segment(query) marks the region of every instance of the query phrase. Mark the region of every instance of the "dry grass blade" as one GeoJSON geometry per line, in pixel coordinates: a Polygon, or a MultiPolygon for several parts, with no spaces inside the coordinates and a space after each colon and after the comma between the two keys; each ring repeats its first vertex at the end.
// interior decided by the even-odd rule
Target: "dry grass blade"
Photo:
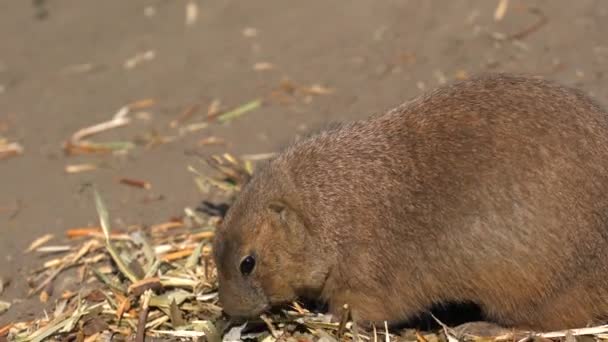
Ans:
{"type": "Polygon", "coordinates": [[[508,8],[509,0],[499,0],[498,6],[495,10],[494,15],[494,20],[497,21],[501,21],[504,17],[508,8]]]}
{"type": "MultiPolygon", "coordinates": [[[[384,320],[385,336],[385,342],[390,342],[390,335],[387,322],[385,321],[384,320]]],[[[449,342],[455,342],[450,340],[449,342]]]]}
{"type": "Polygon", "coordinates": [[[52,239],[55,236],[52,234],[47,234],[34,240],[25,251],[27,253],[31,252],[36,249],[40,247],[52,239]]]}
{"type": "Polygon", "coordinates": [[[65,172],[69,174],[79,173],[83,172],[92,171],[97,169],[97,165],[93,164],[77,164],[75,165],[67,165],[65,168],[65,172]]]}
{"type": "Polygon", "coordinates": [[[136,110],[140,110],[152,107],[156,104],[156,100],[152,98],[146,98],[131,103],[126,106],[132,111],[136,110]]]}
{"type": "Polygon", "coordinates": [[[275,339],[278,338],[279,338],[280,334],[279,333],[274,327],[272,321],[265,315],[260,315],[260,317],[264,323],[265,323],[271,334],[275,339]]]}
{"type": "Polygon", "coordinates": [[[5,312],[10,308],[12,304],[8,302],[2,301],[0,301],[0,314],[1,314],[5,312]]]}
{"type": "Polygon", "coordinates": [[[62,264],[54,271],[40,284],[34,289],[29,292],[30,296],[42,290],[61,273],[65,269],[72,266],[85,255],[86,255],[93,246],[97,244],[97,241],[91,240],[84,244],[82,248],[67,261],[62,264]]]}
{"type": "Polygon", "coordinates": [[[185,325],[185,321],[183,317],[182,313],[177,304],[174,298],[171,302],[169,309],[171,323],[174,329],[175,328],[185,325]]]}
{"type": "Polygon", "coordinates": [[[71,246],[44,246],[36,249],[36,252],[41,253],[54,253],[67,252],[73,249],[72,248],[71,246]]]}
{"type": "Polygon", "coordinates": [[[442,328],[445,335],[449,342],[459,342],[455,334],[452,329],[442,322],[436,317],[432,314],[431,315],[431,316],[442,328]]]}
{"type": "Polygon", "coordinates": [[[248,112],[258,108],[262,105],[262,100],[256,99],[245,104],[231,111],[225,113],[218,116],[217,119],[220,123],[226,123],[248,112]]]}
{"type": "Polygon", "coordinates": [[[94,194],[96,207],[98,214],[100,223],[105,239],[106,248],[115,262],[120,271],[133,283],[137,282],[139,279],[132,270],[131,270],[120,256],[113,246],[110,235],[110,227],[109,214],[103,201],[96,188],[93,188],[94,194]]]}
{"type": "Polygon", "coordinates": [[[177,337],[193,338],[200,337],[204,337],[206,336],[205,332],[192,331],[184,330],[152,330],[154,333],[162,335],[167,335],[177,337]]]}
{"type": "Polygon", "coordinates": [[[206,243],[205,241],[199,243],[187,260],[184,267],[187,269],[193,269],[198,264],[203,248],[206,243]]]}
{"type": "Polygon", "coordinates": [[[340,339],[344,334],[346,330],[346,324],[348,323],[350,312],[349,306],[345,304],[342,309],[342,313],[341,317],[337,334],[340,339]]]}
{"type": "Polygon", "coordinates": [[[274,158],[277,154],[276,152],[272,152],[270,153],[265,153],[253,154],[243,155],[242,154],[241,159],[247,161],[256,161],[269,159],[274,158]]]}
{"type": "Polygon", "coordinates": [[[123,126],[130,123],[130,118],[127,117],[130,111],[130,106],[124,106],[115,114],[111,120],[88,127],[79,130],[72,135],[64,147],[68,153],[102,150],[106,150],[125,149],[133,147],[133,144],[126,142],[102,143],[93,143],[85,140],[86,137],[111,129],[123,126]]]}
{"type": "Polygon", "coordinates": [[[313,95],[328,95],[333,93],[334,91],[333,89],[325,87],[321,85],[317,84],[316,84],[309,87],[303,87],[302,90],[304,92],[313,95]]]}
{"type": "Polygon", "coordinates": [[[566,337],[569,333],[575,336],[586,335],[595,335],[608,333],[608,325],[602,325],[600,326],[592,327],[576,329],[557,331],[538,334],[538,336],[546,338],[551,338],[566,337]]]}
{"type": "Polygon", "coordinates": [[[46,340],[49,337],[59,332],[70,332],[80,319],[80,318],[99,307],[104,303],[100,303],[89,306],[81,303],[72,313],[66,313],[58,317],[42,328],[31,334],[26,340],[33,342],[38,342],[46,340]]]}
{"type": "Polygon", "coordinates": [[[373,342],[377,342],[378,341],[377,330],[376,325],[374,324],[372,325],[373,333],[373,342]]]}

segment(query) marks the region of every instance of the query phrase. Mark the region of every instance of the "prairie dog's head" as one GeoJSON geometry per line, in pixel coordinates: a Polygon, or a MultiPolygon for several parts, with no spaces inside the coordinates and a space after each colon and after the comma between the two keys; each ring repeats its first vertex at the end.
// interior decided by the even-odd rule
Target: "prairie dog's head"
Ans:
{"type": "Polygon", "coordinates": [[[310,230],[309,222],[298,202],[297,190],[291,183],[287,174],[273,162],[255,175],[245,187],[227,213],[223,223],[218,229],[213,246],[215,262],[218,270],[220,303],[228,315],[242,318],[256,316],[271,306],[289,302],[304,294],[320,292],[329,270],[323,259],[321,246],[315,246],[316,240],[310,230]]]}

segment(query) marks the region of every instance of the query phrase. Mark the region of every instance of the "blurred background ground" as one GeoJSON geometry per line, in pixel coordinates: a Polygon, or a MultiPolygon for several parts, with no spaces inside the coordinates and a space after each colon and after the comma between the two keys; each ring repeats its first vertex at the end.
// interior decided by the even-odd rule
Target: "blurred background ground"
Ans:
{"type": "Polygon", "coordinates": [[[43,308],[37,298],[27,299],[26,274],[43,262],[39,254],[23,252],[35,238],[51,233],[60,244],[66,229],[96,225],[96,214],[90,191],[82,191],[83,183],[96,182],[105,198],[116,227],[159,223],[181,215],[185,206],[195,207],[202,198],[186,167],[197,162],[191,152],[247,154],[273,152],[303,133],[331,122],[361,118],[394,106],[441,83],[484,71],[511,71],[542,75],[585,90],[608,105],[608,3],[600,0],[509,1],[502,20],[495,20],[498,1],[455,1],[355,0],[346,2],[315,0],[294,2],[277,0],[257,1],[216,0],[204,1],[130,0],[82,1],[76,0],[1,1],[0,6],[0,137],[25,147],[21,155],[0,160],[0,278],[10,281],[0,298],[14,305],[0,317],[0,324],[32,317],[43,308]],[[208,127],[179,136],[176,140],[151,146],[138,146],[125,155],[66,156],[61,146],[76,130],[110,119],[120,106],[150,98],[155,104],[131,113],[132,123],[94,138],[99,141],[139,141],[148,136],[177,136],[181,129],[206,121],[209,106],[219,101],[221,110],[231,110],[260,97],[266,99],[264,105],[225,124],[211,123],[208,127]],[[153,186],[148,190],[122,185],[118,180],[124,177],[147,180],[153,186]],[[95,163],[99,169],[75,174],[65,172],[66,165],[95,163]],[[213,141],[225,142],[220,145],[208,145],[213,141]]]}

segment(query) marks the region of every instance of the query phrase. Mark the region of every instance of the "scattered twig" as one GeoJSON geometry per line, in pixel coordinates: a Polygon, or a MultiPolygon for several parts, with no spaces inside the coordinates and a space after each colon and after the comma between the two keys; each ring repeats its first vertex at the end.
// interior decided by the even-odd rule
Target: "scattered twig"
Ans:
{"type": "Polygon", "coordinates": [[[570,334],[575,336],[586,335],[592,335],[603,334],[608,333],[608,325],[600,325],[602,326],[591,327],[576,329],[565,330],[550,332],[538,334],[540,336],[546,338],[551,338],[564,337],[570,334]]]}
{"type": "Polygon", "coordinates": [[[200,108],[200,104],[195,104],[190,106],[185,110],[175,119],[170,122],[170,126],[171,128],[175,128],[181,124],[197,112],[200,108]]]}
{"type": "Polygon", "coordinates": [[[10,323],[5,325],[1,327],[0,328],[0,337],[6,336],[7,335],[9,331],[14,325],[13,323],[10,323]]]}
{"type": "Polygon", "coordinates": [[[342,313],[337,334],[338,338],[340,338],[343,336],[346,329],[346,325],[349,319],[350,314],[350,310],[349,305],[345,304],[342,309],[342,313]]]}
{"type": "Polygon", "coordinates": [[[145,328],[148,315],[149,311],[149,307],[150,299],[152,295],[152,290],[146,290],[140,299],[142,303],[139,315],[137,327],[137,331],[135,341],[140,342],[145,342],[145,328]]]}
{"type": "Polygon", "coordinates": [[[124,184],[130,186],[144,189],[148,190],[152,187],[150,183],[146,181],[136,179],[128,178],[122,178],[118,181],[122,184],[124,184]]]}
{"type": "Polygon", "coordinates": [[[521,40],[543,27],[548,21],[548,19],[540,9],[536,8],[530,8],[530,12],[536,15],[538,19],[535,23],[526,28],[521,31],[511,34],[506,37],[507,40],[521,40]]]}
{"type": "Polygon", "coordinates": [[[120,142],[106,143],[95,143],[85,140],[86,137],[111,129],[126,125],[130,122],[130,118],[127,117],[130,111],[130,106],[125,106],[118,110],[111,120],[88,127],[79,130],[72,135],[68,141],[64,144],[64,148],[69,155],[78,152],[85,152],[108,151],[119,149],[127,149],[132,147],[131,143],[120,142]]]}
{"type": "Polygon", "coordinates": [[[78,173],[96,170],[97,169],[97,165],[89,163],[85,164],[66,165],[65,170],[66,173],[70,173],[70,174],[74,173],[78,173]]]}
{"type": "Polygon", "coordinates": [[[278,331],[274,328],[272,321],[265,315],[260,315],[260,317],[262,320],[266,325],[274,338],[279,338],[280,335],[278,331]]]}
{"type": "Polygon", "coordinates": [[[52,239],[55,236],[52,234],[47,234],[40,237],[38,238],[33,241],[26,250],[25,253],[29,253],[43,245],[52,239]]]}

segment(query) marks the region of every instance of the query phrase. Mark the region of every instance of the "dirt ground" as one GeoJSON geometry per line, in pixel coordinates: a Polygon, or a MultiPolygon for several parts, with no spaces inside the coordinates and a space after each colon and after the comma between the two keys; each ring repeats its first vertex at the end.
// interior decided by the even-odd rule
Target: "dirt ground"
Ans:
{"type": "Polygon", "coordinates": [[[36,297],[27,300],[26,274],[49,257],[23,252],[34,239],[50,232],[56,236],[49,244],[64,244],[65,229],[97,225],[91,191],[83,191],[83,184],[95,182],[107,201],[116,227],[155,224],[183,214],[184,207],[195,207],[203,198],[186,166],[198,164],[191,152],[247,154],[273,152],[300,134],[330,122],[362,118],[395,105],[443,82],[484,71],[512,71],[546,76],[582,88],[608,105],[608,2],[597,0],[510,1],[502,20],[494,19],[498,1],[454,1],[356,0],[345,2],[320,0],[300,1],[218,1],[116,0],[94,1],[70,0],[0,1],[0,137],[24,146],[24,154],[0,161],[0,278],[10,281],[0,299],[14,303],[8,312],[0,315],[0,325],[18,319],[26,319],[44,308],[36,297]],[[155,105],[131,113],[132,123],[92,138],[97,141],[134,140],[146,135],[177,136],[180,129],[206,120],[208,106],[216,99],[226,111],[258,98],[271,99],[262,106],[226,124],[212,123],[206,128],[179,136],[177,140],[149,147],[139,145],[125,155],[96,155],[66,156],[61,146],[76,130],[110,119],[119,108],[135,101],[153,98],[155,105]],[[332,91],[328,94],[302,94],[285,104],[268,95],[288,78],[294,85],[332,91]],[[98,170],[72,174],[65,171],[67,164],[96,163],[98,170]],[[148,190],[127,186],[117,181],[123,177],[147,180],[153,187],[148,190]],[[211,137],[222,139],[226,145],[204,145],[201,140],[211,137]],[[193,104],[201,108],[188,118],[181,114],[193,104]],[[138,55],[148,57],[128,66],[128,61],[138,55]],[[171,127],[170,121],[183,117],[178,127],[171,127]]]}

